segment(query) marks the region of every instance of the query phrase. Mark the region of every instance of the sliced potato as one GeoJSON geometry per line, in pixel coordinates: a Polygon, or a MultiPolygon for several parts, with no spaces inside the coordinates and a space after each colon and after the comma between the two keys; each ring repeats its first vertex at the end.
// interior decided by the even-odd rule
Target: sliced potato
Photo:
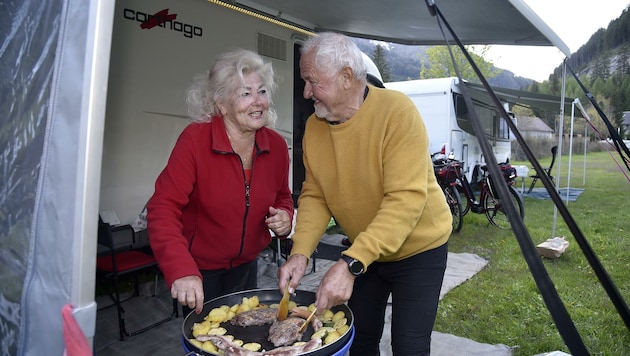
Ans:
{"type": "Polygon", "coordinates": [[[242,297],[241,305],[245,305],[249,306],[249,297],[242,297]]]}
{"type": "Polygon", "coordinates": [[[231,341],[236,345],[240,347],[242,347],[244,343],[244,341],[240,339],[235,339],[231,341]]]}
{"type": "Polygon", "coordinates": [[[336,331],[333,331],[328,333],[323,341],[323,344],[326,345],[330,344],[334,342],[341,337],[340,333],[336,331]]]}
{"type": "Polygon", "coordinates": [[[193,325],[192,332],[192,336],[195,337],[199,335],[206,335],[210,329],[211,327],[210,323],[206,321],[199,323],[194,323],[193,325]]]}
{"type": "Polygon", "coordinates": [[[251,310],[251,309],[248,304],[240,304],[237,309],[236,312],[237,315],[243,313],[243,312],[251,310]]]}
{"type": "Polygon", "coordinates": [[[337,322],[339,320],[343,318],[345,318],[345,313],[342,311],[338,311],[333,315],[332,320],[333,322],[337,322]]]}
{"type": "Polygon", "coordinates": [[[339,333],[339,334],[343,335],[349,330],[350,326],[346,324],[347,325],[344,325],[338,328],[337,330],[339,333]]]}
{"type": "Polygon", "coordinates": [[[216,327],[218,328],[213,328],[208,331],[208,335],[223,335],[227,334],[227,330],[225,328],[221,327],[216,327]]]}
{"type": "Polygon", "coordinates": [[[219,350],[218,349],[211,341],[207,341],[202,344],[201,349],[204,349],[202,350],[215,353],[219,350]]]}
{"type": "Polygon", "coordinates": [[[320,339],[324,339],[327,335],[328,333],[336,331],[337,330],[331,327],[322,327],[316,331],[312,336],[311,339],[320,338],[320,339]]]}
{"type": "Polygon", "coordinates": [[[257,351],[261,349],[261,345],[258,343],[253,342],[251,343],[247,343],[242,345],[242,347],[248,350],[256,352],[257,351]]]}
{"type": "Polygon", "coordinates": [[[289,303],[289,309],[287,310],[291,310],[297,307],[297,306],[296,302],[290,300],[289,303]]]}
{"type": "Polygon", "coordinates": [[[226,321],[232,320],[236,314],[236,313],[231,310],[230,309],[227,313],[227,316],[226,321]]]}
{"type": "Polygon", "coordinates": [[[199,348],[202,348],[202,345],[203,343],[195,339],[188,339],[191,344],[199,348]]]}
{"type": "Polygon", "coordinates": [[[205,320],[209,321],[212,323],[219,323],[224,322],[227,318],[227,312],[224,310],[220,308],[215,308],[210,311],[210,313],[206,316],[205,320]]]}
{"type": "Polygon", "coordinates": [[[326,336],[327,332],[325,328],[320,328],[320,329],[316,331],[316,332],[312,334],[311,339],[322,339],[326,336]]]}
{"type": "Polygon", "coordinates": [[[344,318],[339,319],[335,321],[333,317],[334,325],[332,326],[336,329],[338,329],[342,326],[346,325],[347,323],[347,318],[344,317],[344,318]]]}
{"type": "Polygon", "coordinates": [[[320,319],[323,321],[331,321],[334,315],[334,314],[331,310],[327,309],[322,313],[322,315],[320,319]]]}
{"type": "Polygon", "coordinates": [[[254,308],[258,306],[260,304],[259,299],[257,295],[254,295],[248,299],[248,303],[249,307],[253,309],[254,308]]]}

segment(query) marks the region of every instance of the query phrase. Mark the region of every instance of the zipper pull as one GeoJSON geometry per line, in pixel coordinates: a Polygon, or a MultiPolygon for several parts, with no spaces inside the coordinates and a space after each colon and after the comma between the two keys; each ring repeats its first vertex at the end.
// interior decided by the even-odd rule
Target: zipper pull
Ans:
{"type": "Polygon", "coordinates": [[[246,207],[249,207],[250,205],[249,196],[250,198],[250,187],[248,183],[246,186],[246,197],[245,195],[246,201],[246,207]]]}

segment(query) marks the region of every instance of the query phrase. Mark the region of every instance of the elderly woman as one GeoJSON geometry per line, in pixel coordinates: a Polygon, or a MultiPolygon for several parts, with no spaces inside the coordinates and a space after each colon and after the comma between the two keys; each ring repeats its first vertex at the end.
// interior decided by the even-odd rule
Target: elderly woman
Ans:
{"type": "Polygon", "coordinates": [[[270,229],[278,236],[286,236],[291,230],[294,207],[288,183],[289,167],[289,155],[285,139],[268,127],[275,123],[276,113],[271,107],[271,97],[276,87],[272,67],[257,54],[246,50],[237,50],[219,56],[208,74],[197,77],[188,92],[189,112],[193,121],[181,133],[166,166],[156,180],[154,193],[148,203],[148,231],[150,244],[173,295],[183,306],[185,315],[192,308],[201,313],[204,301],[225,294],[256,287],[257,256],[271,241],[270,229]]]}

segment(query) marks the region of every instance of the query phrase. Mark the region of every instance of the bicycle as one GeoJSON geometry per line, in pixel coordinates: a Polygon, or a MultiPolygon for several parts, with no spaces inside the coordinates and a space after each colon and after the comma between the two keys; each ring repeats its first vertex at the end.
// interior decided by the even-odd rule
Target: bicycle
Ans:
{"type": "Polygon", "coordinates": [[[457,181],[456,170],[460,170],[460,162],[453,159],[439,158],[435,158],[438,154],[443,155],[440,151],[431,155],[433,163],[435,176],[444,194],[452,215],[452,231],[456,233],[461,230],[463,223],[463,215],[461,197],[458,190],[454,187],[458,184],[457,181]]]}
{"type": "MultiPolygon", "coordinates": [[[[433,158],[436,176],[444,192],[453,216],[453,232],[459,232],[463,223],[463,217],[470,211],[479,214],[485,214],[491,224],[502,229],[507,229],[511,227],[504,209],[486,165],[477,165],[481,174],[480,181],[481,185],[479,199],[478,201],[472,186],[463,172],[461,162],[450,158],[433,158]],[[465,206],[462,202],[461,194],[465,196],[465,206]]],[[[504,180],[508,185],[509,195],[523,220],[525,215],[523,202],[521,197],[514,187],[517,175],[515,169],[507,162],[499,163],[504,180]]]]}

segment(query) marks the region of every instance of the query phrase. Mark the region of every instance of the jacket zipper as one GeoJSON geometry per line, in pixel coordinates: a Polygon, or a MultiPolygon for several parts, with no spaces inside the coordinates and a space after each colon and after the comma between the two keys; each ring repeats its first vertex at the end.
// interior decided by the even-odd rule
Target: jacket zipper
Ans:
{"type": "MultiPolygon", "coordinates": [[[[237,257],[241,256],[244,246],[246,230],[246,223],[248,215],[250,204],[250,185],[247,180],[240,156],[237,155],[239,160],[241,164],[241,169],[243,177],[243,180],[245,188],[245,213],[243,219],[242,228],[240,249],[237,257]]],[[[250,182],[253,177],[253,168],[255,160],[258,155],[258,149],[252,161],[252,165],[250,177],[250,182]]],[[[232,262],[233,264],[234,259],[231,259],[229,269],[233,268],[232,262]]]]}

